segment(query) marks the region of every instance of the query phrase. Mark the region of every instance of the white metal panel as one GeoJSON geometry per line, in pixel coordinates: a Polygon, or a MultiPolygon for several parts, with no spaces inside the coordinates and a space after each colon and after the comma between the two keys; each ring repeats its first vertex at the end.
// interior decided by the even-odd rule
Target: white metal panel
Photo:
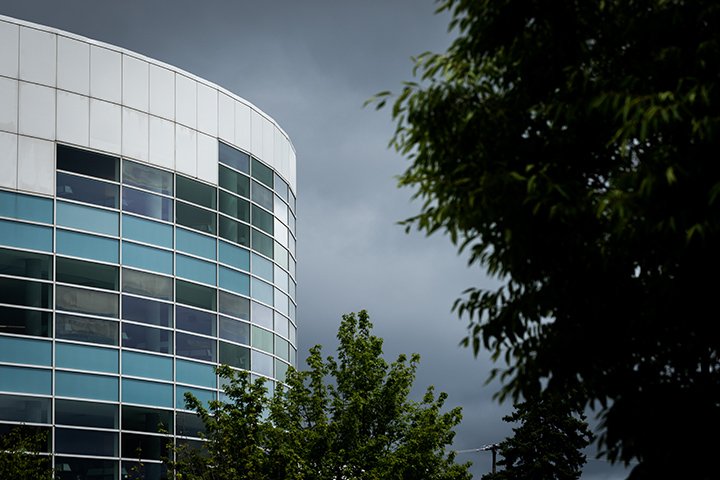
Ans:
{"type": "Polygon", "coordinates": [[[176,137],[176,149],[175,166],[177,171],[197,178],[197,135],[196,131],[181,125],[177,124],[175,129],[176,137]]]}
{"type": "Polygon", "coordinates": [[[218,109],[218,94],[217,90],[201,83],[197,83],[197,127],[199,131],[214,137],[217,137],[218,109]]]}
{"type": "Polygon", "coordinates": [[[128,55],[123,55],[122,78],[122,93],[123,91],[122,101],[124,106],[128,106],[142,111],[147,113],[148,107],[148,63],[128,55]]]}
{"type": "Polygon", "coordinates": [[[149,136],[148,115],[126,107],[122,107],[122,155],[144,161],[148,161],[148,142],[149,136]]]}
{"type": "Polygon", "coordinates": [[[289,170],[290,160],[289,153],[290,146],[289,142],[285,136],[280,132],[281,138],[281,143],[280,141],[281,149],[279,171],[283,177],[286,181],[289,177],[289,170]]]}
{"type": "Polygon", "coordinates": [[[198,132],[197,141],[197,178],[210,182],[216,186],[218,183],[218,142],[216,138],[198,132]]]}
{"type": "Polygon", "coordinates": [[[263,160],[274,169],[278,169],[274,161],[274,132],[275,128],[274,124],[264,117],[262,117],[262,141],[263,145],[262,150],[263,160]]]}
{"type": "Polygon", "coordinates": [[[55,142],[22,136],[20,135],[18,145],[18,178],[17,183],[18,189],[34,193],[46,194],[53,195],[55,188],[55,142]]]}
{"type": "Polygon", "coordinates": [[[18,80],[0,77],[0,130],[8,132],[16,133],[18,126],[18,80]]]}
{"type": "Polygon", "coordinates": [[[89,146],[89,98],[84,96],[58,90],[57,93],[57,138],[59,141],[66,142],[85,147],[89,146]]]}
{"type": "Polygon", "coordinates": [[[20,41],[19,78],[25,80],[50,86],[55,86],[56,80],[56,35],[51,33],[38,30],[33,28],[20,27],[20,41]]]}
{"type": "Polygon", "coordinates": [[[196,81],[182,75],[176,75],[176,95],[175,99],[176,111],[176,121],[192,128],[196,128],[197,122],[197,83],[196,81]]]}
{"type": "Polygon", "coordinates": [[[97,98],[117,103],[121,103],[121,53],[93,45],[90,48],[90,87],[91,97],[97,98]]]}
{"type": "Polygon", "coordinates": [[[296,169],[296,153],[291,146],[288,151],[289,155],[289,171],[287,179],[293,192],[297,195],[296,169]]]}
{"type": "Polygon", "coordinates": [[[250,149],[252,154],[259,158],[264,159],[262,148],[263,145],[262,140],[262,132],[263,128],[262,126],[263,118],[257,111],[253,110],[251,112],[251,142],[250,149]]]}
{"type": "Polygon", "coordinates": [[[101,150],[113,153],[120,154],[121,150],[121,107],[115,104],[91,98],[90,103],[90,147],[101,150]]]}
{"type": "Polygon", "coordinates": [[[240,148],[250,153],[252,147],[251,108],[250,107],[240,102],[235,102],[235,144],[240,148]]]}
{"type": "Polygon", "coordinates": [[[52,88],[24,82],[19,82],[19,121],[18,130],[21,134],[44,138],[50,140],[55,140],[55,94],[56,90],[52,88]]]}
{"type": "Polygon", "coordinates": [[[18,78],[19,39],[19,27],[11,23],[0,21],[0,45],[3,45],[0,49],[0,75],[18,78]]]}
{"type": "Polygon", "coordinates": [[[149,129],[150,134],[149,141],[149,163],[158,166],[170,169],[175,169],[175,126],[174,122],[150,115],[149,120],[149,129]]]}
{"type": "Polygon", "coordinates": [[[59,36],[57,40],[57,87],[61,89],[67,90],[85,95],[89,95],[90,89],[90,48],[89,44],[65,37],[59,36]]]}
{"type": "Polygon", "coordinates": [[[17,135],[12,133],[0,132],[0,186],[13,189],[17,188],[17,162],[18,156],[17,141],[17,135]]]}
{"type": "Polygon", "coordinates": [[[235,100],[223,93],[218,93],[218,137],[228,143],[235,144],[235,100]]]}
{"type": "Polygon", "coordinates": [[[171,70],[151,64],[149,66],[149,113],[174,121],[175,103],[175,75],[171,70]]]}
{"type": "Polygon", "coordinates": [[[286,175],[282,172],[283,158],[283,154],[285,153],[283,149],[283,143],[284,137],[279,129],[273,125],[273,158],[272,163],[275,167],[275,168],[282,176],[286,175]]]}

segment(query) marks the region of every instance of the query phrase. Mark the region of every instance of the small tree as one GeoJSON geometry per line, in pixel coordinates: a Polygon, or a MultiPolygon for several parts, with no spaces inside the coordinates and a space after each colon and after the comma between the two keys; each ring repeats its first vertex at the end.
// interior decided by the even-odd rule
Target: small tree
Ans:
{"type": "Polygon", "coordinates": [[[19,426],[0,438],[0,478],[18,480],[51,480],[55,478],[51,457],[47,455],[40,454],[48,450],[48,442],[47,431],[31,427],[19,426]]]}

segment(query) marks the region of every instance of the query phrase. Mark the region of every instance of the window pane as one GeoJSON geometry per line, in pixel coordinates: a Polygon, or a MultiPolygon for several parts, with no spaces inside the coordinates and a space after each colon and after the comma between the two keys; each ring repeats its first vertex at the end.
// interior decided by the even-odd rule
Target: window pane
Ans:
{"type": "Polygon", "coordinates": [[[281,315],[276,312],[274,315],[274,329],[277,334],[281,335],[286,338],[290,337],[289,336],[289,329],[288,325],[289,325],[288,319],[281,315]]]}
{"type": "Polygon", "coordinates": [[[255,227],[259,228],[269,234],[273,236],[274,228],[274,220],[273,215],[253,204],[252,211],[252,223],[255,227]]]}
{"type": "Polygon", "coordinates": [[[274,359],[275,373],[275,378],[281,381],[285,381],[286,376],[289,365],[285,363],[278,359],[274,359]]]}
{"type": "Polygon", "coordinates": [[[173,408],[173,386],[170,384],[166,384],[130,379],[122,379],[123,393],[122,402],[127,403],[134,403],[173,408]]]}
{"type": "Polygon", "coordinates": [[[51,342],[42,340],[34,340],[21,338],[7,337],[0,337],[0,362],[4,362],[25,364],[47,366],[51,366],[52,358],[52,347],[51,342]]]}
{"type": "Polygon", "coordinates": [[[172,304],[164,303],[151,300],[122,295],[123,319],[130,320],[147,324],[168,327],[172,327],[173,323],[172,308],[172,304]]]}
{"type": "Polygon", "coordinates": [[[62,428],[55,428],[55,448],[57,453],[106,456],[118,456],[118,432],[112,432],[81,430],[62,428]]]}
{"type": "Polygon", "coordinates": [[[220,291],[219,294],[219,312],[249,321],[250,313],[250,301],[246,298],[237,296],[226,292],[220,291]]]}
{"type": "Polygon", "coordinates": [[[71,472],[72,477],[63,477],[61,473],[60,479],[68,478],[84,480],[118,480],[118,462],[113,460],[108,460],[77,458],[63,457],[57,456],[55,460],[56,469],[62,472],[71,472]]]}
{"type": "Polygon", "coordinates": [[[145,327],[132,324],[122,323],[122,346],[126,348],[131,348],[162,353],[172,353],[172,331],[161,329],[145,327]]]}
{"type": "Polygon", "coordinates": [[[251,328],[251,342],[252,346],[261,350],[265,351],[269,353],[273,353],[274,338],[272,333],[266,330],[257,327],[253,325],[251,328]]]}
{"type": "Polygon", "coordinates": [[[55,372],[56,387],[55,388],[55,395],[59,396],[83,398],[112,401],[118,401],[118,381],[117,377],[106,376],[60,371],[55,372]]]}
{"type": "Polygon", "coordinates": [[[126,160],[123,160],[123,183],[139,187],[159,193],[173,195],[173,173],[126,160]]]}
{"type": "Polygon", "coordinates": [[[216,331],[216,315],[214,314],[185,307],[177,306],[176,309],[176,329],[184,330],[207,335],[215,335],[216,331]]]}
{"type": "Polygon", "coordinates": [[[239,195],[249,198],[250,182],[249,177],[233,171],[221,165],[219,168],[219,186],[239,195]]]}
{"type": "MultiPolygon", "coordinates": [[[[155,436],[127,433],[122,433],[122,457],[126,458],[160,460],[162,458],[167,456],[167,444],[171,439],[160,436],[155,436]]],[[[148,480],[145,476],[142,480],[148,480]]]]}
{"type": "Polygon", "coordinates": [[[277,242],[274,242],[274,259],[277,264],[286,269],[290,270],[292,275],[292,269],[288,268],[289,259],[287,250],[283,247],[277,242]]]}
{"type": "Polygon", "coordinates": [[[248,296],[250,295],[249,286],[249,281],[250,277],[246,274],[235,271],[224,267],[220,267],[219,276],[219,286],[237,293],[248,296]]]}
{"type": "Polygon", "coordinates": [[[162,430],[169,432],[173,432],[173,416],[172,411],[143,407],[129,406],[124,405],[122,408],[122,430],[140,431],[154,433],[158,433],[162,430]]]}
{"type": "Polygon", "coordinates": [[[10,392],[29,393],[47,395],[51,395],[51,374],[50,370],[46,370],[29,368],[4,366],[0,365],[0,390],[10,392]]]}
{"type": "Polygon", "coordinates": [[[182,436],[199,437],[207,432],[204,423],[198,415],[193,413],[177,412],[177,435],[182,436]]]}
{"type": "Polygon", "coordinates": [[[273,187],[273,170],[259,161],[253,157],[252,162],[252,176],[256,179],[263,183],[268,187],[272,189],[273,187]]]}
{"type": "Polygon", "coordinates": [[[204,406],[207,410],[209,406],[209,402],[216,399],[216,395],[214,391],[211,391],[197,388],[178,385],[176,389],[176,396],[177,408],[186,408],[185,403],[185,393],[189,392],[195,396],[204,406]]]}
{"type": "Polygon", "coordinates": [[[50,336],[51,312],[22,309],[10,307],[0,307],[0,333],[8,333],[22,335],[45,337],[50,336]]]}
{"type": "Polygon", "coordinates": [[[251,350],[251,357],[252,371],[260,374],[272,377],[273,375],[273,357],[255,350],[251,350]]]}
{"type": "Polygon", "coordinates": [[[161,250],[151,247],[136,244],[123,241],[122,246],[122,264],[166,274],[173,274],[173,254],[169,251],[161,250]]]}
{"type": "Polygon", "coordinates": [[[250,260],[249,250],[235,246],[226,242],[220,241],[218,246],[219,260],[221,262],[242,270],[249,271],[250,269],[250,260]]]}
{"type": "MultiPolygon", "coordinates": [[[[220,337],[227,340],[248,345],[250,344],[250,325],[244,322],[221,316],[220,319],[220,337]]],[[[221,363],[223,363],[222,356],[222,342],[221,345],[221,363]]]]}
{"type": "Polygon", "coordinates": [[[55,423],[65,425],[114,429],[118,427],[118,405],[68,400],[56,399],[55,404],[55,423]]]}
{"type": "Polygon", "coordinates": [[[132,293],[168,300],[173,300],[173,281],[171,278],[148,273],[123,268],[122,272],[123,276],[123,292],[132,293]]]}
{"type": "Polygon", "coordinates": [[[287,215],[288,217],[288,208],[286,204],[276,195],[274,201],[274,211],[273,209],[275,215],[282,223],[287,224],[288,222],[287,215]]]}
{"type": "Polygon", "coordinates": [[[71,204],[63,202],[57,202],[56,215],[58,225],[88,231],[115,236],[118,236],[119,230],[119,220],[118,213],[80,205],[71,204]]]}
{"type": "Polygon", "coordinates": [[[255,302],[251,302],[251,319],[252,323],[265,327],[270,330],[273,329],[273,310],[266,306],[259,304],[255,302]]]}
{"type": "Polygon", "coordinates": [[[235,221],[221,215],[219,218],[220,223],[219,226],[219,236],[235,243],[242,245],[249,246],[249,226],[235,221]]]}
{"type": "Polygon", "coordinates": [[[219,191],[219,202],[220,204],[219,209],[221,212],[243,221],[248,222],[250,221],[250,203],[246,200],[240,198],[224,191],[219,191]]]}
{"type": "Polygon", "coordinates": [[[53,237],[52,228],[20,223],[12,221],[0,220],[0,245],[52,252],[53,244],[53,237]]]}
{"type": "Polygon", "coordinates": [[[172,199],[125,187],[123,187],[122,196],[122,208],[124,211],[167,221],[172,221],[173,217],[173,203],[172,199]]]}
{"type": "Polygon", "coordinates": [[[251,281],[252,298],[260,301],[265,303],[269,305],[273,305],[274,299],[274,290],[272,286],[258,279],[253,277],[251,281]]]}
{"type": "Polygon", "coordinates": [[[142,462],[122,460],[122,472],[137,472],[137,477],[128,477],[131,478],[136,478],[144,480],[168,480],[169,476],[168,475],[166,464],[142,462]]]}
{"type": "Polygon", "coordinates": [[[176,254],[176,275],[193,281],[215,285],[217,273],[215,264],[191,257],[185,256],[180,254],[176,254]]]}
{"type": "Polygon", "coordinates": [[[185,304],[208,310],[216,311],[216,289],[190,283],[185,281],[177,280],[176,285],[177,294],[176,297],[176,302],[185,304]]]}
{"type": "Polygon", "coordinates": [[[56,304],[56,309],[109,317],[118,318],[118,296],[113,294],[87,290],[57,285],[56,292],[57,297],[56,304]]]}
{"type": "Polygon", "coordinates": [[[216,340],[205,338],[178,332],[176,335],[177,346],[176,344],[176,355],[181,356],[188,357],[206,361],[215,361],[216,357],[216,340]]]}
{"type": "Polygon", "coordinates": [[[247,370],[250,370],[250,349],[240,346],[223,342],[220,342],[220,363],[247,370]]]}
{"type": "Polygon", "coordinates": [[[84,258],[114,263],[119,263],[119,242],[116,240],[75,232],[66,231],[58,229],[56,234],[57,246],[57,253],[84,258]]]}
{"type": "Polygon", "coordinates": [[[128,351],[123,351],[122,354],[123,365],[122,363],[123,374],[128,375],[166,380],[173,380],[173,371],[172,358],[167,357],[128,351]]]}
{"type": "Polygon", "coordinates": [[[253,229],[252,232],[252,249],[268,257],[273,258],[273,249],[274,243],[272,238],[257,230],[253,229]]]}
{"type": "Polygon", "coordinates": [[[213,260],[216,258],[216,238],[189,231],[181,228],[176,228],[176,249],[185,252],[213,260]]]}
{"type": "Polygon", "coordinates": [[[52,256],[9,249],[0,248],[0,274],[27,277],[48,280],[52,279],[52,256]]]}
{"type": "Polygon", "coordinates": [[[133,240],[169,248],[173,248],[173,230],[172,225],[164,224],[127,215],[122,215],[122,237],[133,240]]]}
{"type": "Polygon", "coordinates": [[[38,423],[50,423],[50,418],[51,399],[47,398],[30,397],[14,395],[0,395],[0,420],[4,421],[38,423]]]}
{"type": "Polygon", "coordinates": [[[176,222],[181,225],[200,231],[214,234],[216,231],[216,213],[197,207],[179,202],[176,202],[176,222]]]}
{"type": "Polygon", "coordinates": [[[279,289],[275,288],[274,291],[274,300],[273,304],[276,309],[280,312],[285,315],[289,315],[288,308],[288,296],[279,289]]]}
{"type": "Polygon", "coordinates": [[[176,377],[176,382],[202,386],[212,388],[216,388],[216,378],[214,368],[212,365],[197,363],[178,359],[176,362],[176,368],[177,372],[176,377]]]}
{"type": "Polygon", "coordinates": [[[52,286],[49,284],[23,280],[6,278],[0,278],[0,303],[12,304],[43,308],[52,308],[52,286]]]}
{"type": "Polygon", "coordinates": [[[103,320],[69,315],[58,313],[56,316],[56,337],[60,339],[70,340],[118,346],[118,336],[119,322],[110,320],[103,320]]]}
{"type": "Polygon", "coordinates": [[[113,290],[119,290],[119,268],[114,266],[87,262],[79,260],[58,257],[56,260],[56,281],[64,283],[69,283],[98,288],[113,290]]]}
{"type": "Polygon", "coordinates": [[[57,145],[57,170],[64,170],[104,179],[115,181],[119,181],[119,159],[87,150],[83,150],[62,145],[57,145]]]}
{"type": "Polygon", "coordinates": [[[262,206],[268,210],[272,211],[274,206],[274,196],[271,190],[270,190],[257,182],[253,181],[252,184],[252,200],[262,206]]]}
{"type": "Polygon", "coordinates": [[[274,177],[274,188],[276,193],[282,198],[286,201],[288,201],[288,188],[289,188],[287,184],[279,175],[275,174],[274,177]]]}
{"type": "Polygon", "coordinates": [[[57,172],[56,181],[56,186],[57,196],[61,198],[117,209],[119,205],[119,186],[101,181],[73,175],[57,172]]]}
{"type": "Polygon", "coordinates": [[[9,192],[4,191],[0,191],[0,216],[51,224],[53,221],[53,200],[40,197],[9,192]]]}
{"type": "Polygon", "coordinates": [[[232,167],[243,172],[249,173],[250,156],[219,141],[219,162],[232,167]]]}
{"type": "Polygon", "coordinates": [[[275,336],[275,348],[274,353],[279,357],[289,362],[289,345],[287,341],[278,336],[275,336]]]}
{"type": "Polygon", "coordinates": [[[252,256],[252,273],[253,273],[271,282],[273,281],[273,263],[265,258],[253,253],[252,256]]]}
{"type": "Polygon", "coordinates": [[[118,351],[115,349],[111,349],[72,344],[56,343],[56,367],[83,370],[88,370],[109,373],[118,373],[118,351]]]}
{"type": "Polygon", "coordinates": [[[216,209],[216,189],[209,185],[178,175],[176,178],[176,197],[185,201],[212,209],[216,209]]]}

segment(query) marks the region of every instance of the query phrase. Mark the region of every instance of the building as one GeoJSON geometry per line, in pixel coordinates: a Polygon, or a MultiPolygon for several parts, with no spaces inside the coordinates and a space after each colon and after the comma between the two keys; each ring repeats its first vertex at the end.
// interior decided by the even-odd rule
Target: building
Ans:
{"type": "Polygon", "coordinates": [[[157,433],[159,423],[176,436],[196,438],[200,427],[197,417],[184,409],[183,394],[188,390],[204,401],[216,398],[221,390],[212,367],[222,362],[268,378],[271,388],[296,361],[295,280],[295,151],[284,130],[255,106],[218,86],[173,67],[126,50],[61,31],[0,16],[0,436],[21,423],[49,430],[55,465],[62,478],[104,480],[122,479],[141,457],[147,479],[163,478],[161,461],[168,438],[157,433]]]}

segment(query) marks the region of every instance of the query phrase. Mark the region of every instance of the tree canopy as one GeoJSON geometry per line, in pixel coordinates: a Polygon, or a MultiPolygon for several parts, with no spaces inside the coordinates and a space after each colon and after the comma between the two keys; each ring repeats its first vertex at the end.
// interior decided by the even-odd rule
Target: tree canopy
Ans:
{"type": "Polygon", "coordinates": [[[336,357],[323,358],[320,345],[311,349],[305,372],[289,369],[284,386],[278,387],[270,397],[262,379],[251,381],[249,374],[223,366],[217,372],[228,382],[224,389],[227,400],[211,402],[208,409],[190,394],[186,394],[187,406],[199,414],[206,427],[206,452],[179,447],[176,459],[170,466],[183,480],[278,479],[378,480],[387,479],[469,480],[468,464],[456,464],[453,451],[446,450],[454,438],[453,428],[461,421],[460,408],[445,409],[446,394],[435,395],[430,386],[420,402],[409,399],[419,357],[401,355],[389,365],[382,357],[382,339],[371,334],[372,325],[366,312],[361,313],[344,315],[338,334],[339,345],[336,357]]]}
{"type": "Polygon", "coordinates": [[[48,430],[23,425],[14,427],[6,433],[0,436],[0,478],[4,479],[27,480],[52,480],[56,477],[52,465],[52,457],[48,455],[42,455],[41,452],[49,452],[48,430]]]}
{"type": "Polygon", "coordinates": [[[561,392],[580,383],[583,393],[580,403],[598,405],[602,416],[600,443],[610,461],[638,461],[631,478],[686,476],[709,479],[715,467],[711,459],[719,444],[710,427],[720,425],[720,322],[713,320],[715,278],[720,264],[720,4],[710,0],[622,0],[545,2],[536,0],[441,0],[438,9],[450,12],[456,38],[445,53],[425,53],[416,59],[416,82],[407,83],[392,105],[397,127],[392,144],[412,162],[399,180],[425,202],[406,226],[428,233],[442,231],[477,264],[503,282],[497,290],[470,289],[456,304],[457,311],[472,318],[466,342],[477,352],[483,347],[508,363],[493,372],[504,381],[500,397],[528,398],[545,389],[561,392]]]}

